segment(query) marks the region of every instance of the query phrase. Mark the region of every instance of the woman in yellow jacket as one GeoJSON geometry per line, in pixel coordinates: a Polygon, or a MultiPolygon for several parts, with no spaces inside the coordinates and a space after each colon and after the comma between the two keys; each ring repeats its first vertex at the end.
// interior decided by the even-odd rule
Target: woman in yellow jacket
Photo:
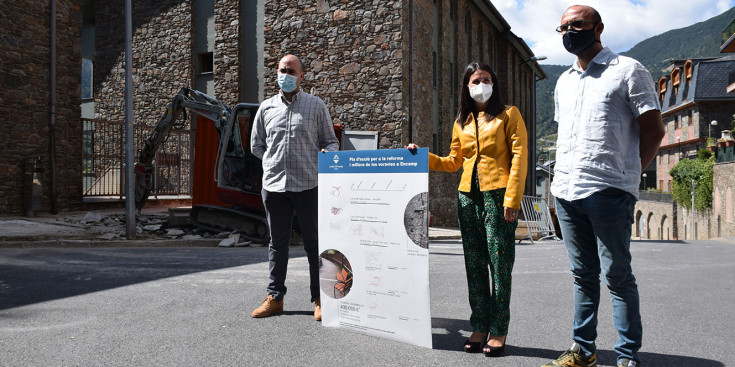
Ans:
{"type": "MultiPolygon", "coordinates": [[[[463,167],[458,196],[458,218],[462,237],[471,311],[470,322],[474,331],[464,345],[464,351],[472,353],[483,351],[486,356],[497,356],[503,352],[510,318],[509,311],[511,288],[511,274],[515,256],[515,233],[527,170],[527,134],[524,122],[517,108],[513,106],[505,106],[499,92],[500,88],[496,74],[489,65],[481,63],[471,63],[464,72],[457,119],[453,124],[452,140],[449,155],[444,157],[429,153],[429,166],[431,170],[453,172],[463,167]],[[493,287],[490,286],[488,267],[492,273],[493,287]]],[[[409,148],[418,147],[412,143],[409,148]]]]}

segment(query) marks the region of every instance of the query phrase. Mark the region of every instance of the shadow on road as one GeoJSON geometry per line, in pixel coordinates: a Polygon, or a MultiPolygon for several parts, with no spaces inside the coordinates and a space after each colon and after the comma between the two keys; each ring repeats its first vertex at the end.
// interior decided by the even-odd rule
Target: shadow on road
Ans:
{"type": "MultiPolygon", "coordinates": [[[[471,326],[467,320],[440,318],[432,318],[432,329],[446,329],[445,333],[433,332],[433,349],[458,352],[462,352],[462,344],[466,338],[461,334],[459,330],[470,330],[471,326]]],[[[659,354],[655,353],[641,352],[640,356],[645,365],[651,367],[689,366],[706,367],[725,367],[723,363],[717,361],[687,356],[659,354]]],[[[505,355],[538,358],[551,361],[559,357],[564,350],[554,350],[542,348],[534,348],[515,346],[510,339],[505,350],[505,355]]],[[[617,353],[612,350],[597,350],[598,361],[604,365],[615,365],[617,358],[617,353]]],[[[502,357],[494,360],[501,364],[502,357]]]]}
{"type": "MultiPolygon", "coordinates": [[[[246,265],[268,261],[267,250],[260,248],[115,248],[93,249],[56,249],[8,250],[0,251],[0,310],[79,295],[176,276],[246,265]]],[[[303,256],[302,251],[291,251],[291,257],[303,256]]]]}

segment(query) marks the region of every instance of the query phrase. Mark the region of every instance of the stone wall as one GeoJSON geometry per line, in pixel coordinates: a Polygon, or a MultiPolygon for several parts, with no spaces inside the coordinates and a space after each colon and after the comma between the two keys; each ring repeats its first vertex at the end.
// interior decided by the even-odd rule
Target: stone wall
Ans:
{"type": "Polygon", "coordinates": [[[239,75],[240,45],[240,15],[239,0],[214,0],[215,33],[214,68],[214,82],[215,97],[229,106],[232,107],[239,102],[240,74],[239,75]]]}
{"type": "MultiPolygon", "coordinates": [[[[175,94],[183,87],[191,85],[192,75],[191,4],[190,0],[159,0],[153,6],[147,2],[133,2],[132,69],[134,114],[134,122],[139,125],[154,126],[175,94]]],[[[108,121],[125,121],[125,68],[124,61],[125,45],[124,4],[123,0],[96,2],[95,13],[96,28],[95,37],[96,53],[94,63],[95,118],[108,121]]]]}
{"type": "MultiPolygon", "coordinates": [[[[0,87],[0,141],[3,145],[3,152],[0,156],[0,214],[18,214],[23,212],[24,187],[23,172],[26,168],[23,162],[26,157],[41,157],[43,194],[42,211],[51,211],[50,179],[52,171],[49,146],[50,98],[50,10],[48,2],[21,0],[11,2],[4,2],[0,10],[0,87]]],[[[55,138],[55,169],[57,210],[69,209],[81,201],[81,126],[78,120],[80,113],[80,56],[81,13],[79,0],[57,0],[56,5],[56,52],[57,56],[56,69],[57,96],[54,132],[55,138]]]]}
{"type": "Polygon", "coordinates": [[[294,54],[300,57],[305,67],[306,76],[302,86],[304,90],[322,98],[328,106],[334,123],[342,123],[345,130],[379,131],[379,148],[396,148],[402,145],[402,136],[407,120],[404,101],[403,40],[402,15],[405,7],[402,1],[383,2],[308,0],[300,0],[292,2],[265,2],[265,98],[277,94],[276,70],[279,60],[286,54],[294,54]]]}
{"type": "Polygon", "coordinates": [[[653,193],[641,192],[640,200],[636,204],[634,212],[634,224],[632,230],[632,238],[658,240],[674,240],[678,239],[678,230],[676,225],[677,221],[676,205],[670,195],[653,193]]]}
{"type": "Polygon", "coordinates": [[[711,223],[711,231],[714,237],[730,237],[735,236],[735,209],[733,203],[733,195],[735,192],[735,180],[732,179],[735,177],[735,162],[729,162],[715,164],[713,176],[713,201],[711,223]]]}
{"type": "MultiPolygon", "coordinates": [[[[692,218],[690,205],[677,205],[671,198],[669,194],[659,194],[642,192],[635,209],[635,221],[633,231],[633,238],[660,240],[692,240],[692,218]]],[[[735,181],[731,178],[735,177],[735,162],[728,162],[715,164],[713,178],[713,197],[712,208],[707,210],[695,210],[694,217],[694,240],[704,240],[721,237],[735,237],[735,208],[733,208],[733,193],[735,189],[735,181]]]]}

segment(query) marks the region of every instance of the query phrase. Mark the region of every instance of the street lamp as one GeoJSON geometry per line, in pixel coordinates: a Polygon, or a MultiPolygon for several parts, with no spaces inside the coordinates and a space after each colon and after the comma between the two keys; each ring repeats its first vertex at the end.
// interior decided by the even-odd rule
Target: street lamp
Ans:
{"type": "Polygon", "coordinates": [[[647,173],[643,173],[642,175],[643,179],[643,189],[645,192],[646,188],[646,183],[647,173]]]}
{"type": "MultiPolygon", "coordinates": [[[[547,57],[539,55],[540,56],[532,56],[521,64],[525,64],[531,62],[530,66],[532,71],[531,88],[531,122],[527,126],[529,141],[528,147],[529,155],[529,165],[534,167],[537,161],[536,144],[536,72],[535,74],[536,67],[535,62],[547,59],[547,57]]],[[[532,196],[536,196],[536,176],[535,169],[530,169],[527,176],[527,184],[528,194],[532,196]]]]}
{"type": "Polygon", "coordinates": [[[711,132],[712,126],[717,126],[718,124],[719,123],[715,120],[711,121],[711,122],[709,126],[709,132],[708,137],[711,138],[712,136],[711,132]]]}

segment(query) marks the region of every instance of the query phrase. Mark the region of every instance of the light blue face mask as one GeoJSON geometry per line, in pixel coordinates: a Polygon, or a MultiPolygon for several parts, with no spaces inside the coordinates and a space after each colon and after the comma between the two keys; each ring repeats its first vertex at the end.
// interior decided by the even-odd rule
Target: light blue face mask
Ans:
{"type": "Polygon", "coordinates": [[[280,89],[284,92],[288,93],[294,91],[297,87],[297,77],[287,74],[279,74],[277,79],[280,89]]]}

